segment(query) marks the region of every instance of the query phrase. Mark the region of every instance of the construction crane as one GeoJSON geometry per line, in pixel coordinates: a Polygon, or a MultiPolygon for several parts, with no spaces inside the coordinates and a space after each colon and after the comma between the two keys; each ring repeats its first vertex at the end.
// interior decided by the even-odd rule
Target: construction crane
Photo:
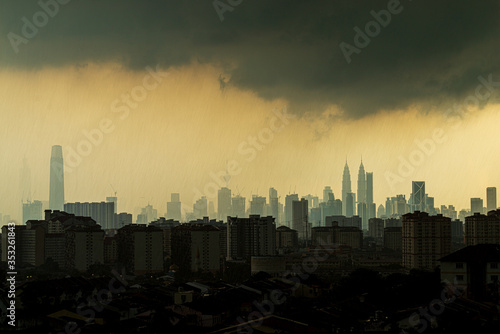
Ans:
{"type": "Polygon", "coordinates": [[[117,193],[117,191],[115,189],[112,185],[111,183],[110,186],[112,189],[114,193],[114,197],[116,197],[117,193]]]}

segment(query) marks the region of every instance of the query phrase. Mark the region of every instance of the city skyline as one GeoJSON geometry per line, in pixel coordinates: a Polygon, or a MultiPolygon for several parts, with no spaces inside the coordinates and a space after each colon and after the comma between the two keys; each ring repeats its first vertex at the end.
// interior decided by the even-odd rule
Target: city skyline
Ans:
{"type": "MultiPolygon", "coordinates": [[[[205,216],[225,221],[227,216],[235,216],[235,210],[241,213],[240,207],[233,209],[235,199],[241,198],[246,201],[247,197],[242,197],[239,189],[231,197],[231,189],[227,187],[230,179],[230,173],[227,169],[224,173],[220,173],[218,182],[224,180],[226,185],[217,189],[217,211],[213,210],[215,200],[203,195],[194,201],[192,208],[181,201],[179,193],[170,193],[170,200],[165,203],[166,210],[164,214],[157,214],[158,208],[154,209],[149,200],[145,208],[136,206],[133,211],[119,210],[123,214],[131,212],[135,215],[137,221],[142,223],[155,220],[160,216],[187,222],[191,219],[199,219],[205,216]],[[140,215],[146,215],[145,210],[154,211],[154,215],[148,216],[144,222],[140,215]]],[[[355,215],[363,217],[363,229],[367,228],[369,218],[378,217],[377,203],[373,203],[373,172],[366,172],[361,158],[357,183],[357,193],[351,193],[351,182],[348,163],[346,158],[343,174],[342,198],[347,197],[342,203],[342,215],[349,217],[355,215]],[[352,201],[353,208],[346,211],[346,205],[352,201]],[[349,191],[345,196],[343,191],[349,191]]],[[[248,209],[243,215],[257,214],[263,216],[272,214],[276,219],[280,211],[284,216],[276,220],[277,225],[283,224],[290,227],[295,223],[292,219],[292,202],[307,199],[309,203],[309,209],[305,211],[312,213],[311,209],[319,207],[318,196],[314,197],[317,204],[311,204],[314,195],[300,196],[296,193],[286,194],[283,203],[279,201],[282,195],[273,187],[269,187],[269,197],[253,194],[248,197],[248,209]]],[[[394,213],[422,211],[434,214],[435,210],[447,217],[448,212],[442,212],[435,204],[434,196],[429,196],[425,189],[425,181],[412,181],[412,188],[408,200],[404,199],[405,209],[400,209],[400,203],[394,213]]],[[[51,170],[50,179],[51,183],[50,194],[53,202],[66,206],[64,199],[64,184],[62,147],[55,144],[52,148],[50,166],[51,170]]],[[[470,198],[470,206],[462,208],[463,211],[486,213],[492,209],[496,202],[496,187],[486,187],[486,196],[479,198],[470,198]]],[[[22,200],[22,210],[23,224],[25,216],[37,216],[41,214],[42,201],[22,200]]],[[[29,173],[29,168],[24,158],[20,181],[22,195],[30,199],[30,194],[26,195],[26,191],[31,185],[31,179],[27,177],[29,173]]],[[[117,213],[118,198],[115,191],[112,197],[106,197],[106,202],[114,202],[114,213],[117,213]]],[[[379,203],[388,212],[387,203],[388,199],[405,198],[405,193],[386,197],[385,208],[383,202],[379,203]]],[[[326,186],[323,190],[323,201],[328,193],[334,192],[331,186],[326,186]]],[[[456,206],[450,204],[441,205],[441,210],[450,205],[450,210],[456,206]]],[[[52,208],[50,200],[46,208],[62,210],[58,207],[52,208]]],[[[79,203],[90,203],[83,201],[75,201],[79,203]]],[[[113,184],[109,186],[114,190],[113,184]]]]}
{"type": "MultiPolygon", "coordinates": [[[[466,208],[471,197],[484,197],[484,188],[500,185],[500,157],[494,152],[500,141],[495,129],[500,120],[498,111],[500,78],[496,64],[498,3],[492,1],[456,6],[432,5],[432,14],[439,18],[426,25],[415,24],[432,4],[402,2],[387,25],[362,48],[356,46],[356,32],[375,20],[373,13],[386,13],[387,1],[357,4],[281,2],[271,4],[260,2],[245,3],[221,15],[209,1],[196,7],[159,1],[151,6],[139,6],[130,1],[109,1],[113,5],[99,7],[100,16],[90,4],[75,2],[57,5],[57,13],[27,39],[25,24],[45,10],[37,3],[19,2],[0,4],[0,29],[6,38],[0,41],[0,87],[5,97],[0,107],[0,122],[6,125],[0,135],[0,152],[9,159],[0,159],[0,212],[20,219],[21,208],[19,176],[24,157],[31,169],[30,200],[48,201],[49,175],[48,153],[53,145],[62,145],[65,164],[65,201],[100,201],[118,192],[119,207],[129,212],[150,202],[163,212],[170,193],[182,193],[183,203],[192,205],[216,175],[233,170],[227,186],[249,198],[255,193],[265,194],[270,186],[282,193],[319,194],[329,184],[340,199],[343,164],[347,156],[352,170],[352,193],[357,193],[355,175],[361,155],[368,171],[373,172],[374,203],[383,204],[386,196],[410,193],[412,180],[425,180],[436,202],[466,208]],[[271,25],[256,13],[265,13],[278,18],[271,25]],[[358,51],[346,56],[345,45],[355,46],[358,51]],[[92,28],[81,23],[92,17],[92,28]],[[472,159],[461,152],[475,152],[472,159]]],[[[208,201],[216,202],[216,188],[213,192],[208,201]]]]}
{"type": "Polygon", "coordinates": [[[300,1],[278,0],[141,1],[135,0],[74,1],[68,0],[0,1],[0,226],[0,310],[1,331],[64,333],[212,333],[261,332],[286,333],[465,332],[498,333],[500,319],[500,209],[496,191],[500,188],[499,124],[500,120],[500,0],[444,0],[300,1]]]}

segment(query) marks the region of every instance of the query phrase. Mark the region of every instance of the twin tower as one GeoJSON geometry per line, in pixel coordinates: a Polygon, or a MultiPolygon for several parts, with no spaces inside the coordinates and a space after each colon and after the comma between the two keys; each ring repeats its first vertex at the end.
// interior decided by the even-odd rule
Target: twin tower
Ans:
{"type": "MultiPolygon", "coordinates": [[[[356,213],[356,203],[361,203],[366,204],[366,209],[369,213],[368,216],[372,215],[371,211],[374,211],[373,207],[373,173],[366,173],[364,167],[362,160],[359,168],[357,184],[357,199],[355,193],[352,192],[351,185],[351,178],[347,160],[344,168],[342,182],[343,215],[350,216],[356,213]]],[[[357,213],[361,215],[361,212],[357,213]]]]}

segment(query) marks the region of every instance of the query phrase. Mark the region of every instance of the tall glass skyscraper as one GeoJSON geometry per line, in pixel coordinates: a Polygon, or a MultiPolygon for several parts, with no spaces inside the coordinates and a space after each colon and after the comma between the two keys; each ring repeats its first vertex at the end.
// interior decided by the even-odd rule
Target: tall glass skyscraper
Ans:
{"type": "Polygon", "coordinates": [[[425,195],[425,182],[423,181],[412,181],[412,200],[413,212],[416,211],[420,211],[422,212],[426,210],[425,195]]]}
{"type": "Polygon", "coordinates": [[[343,210],[342,208],[343,215],[346,215],[347,211],[346,212],[347,206],[347,194],[352,192],[351,191],[351,184],[350,173],[348,165],[346,160],[346,163],[344,169],[342,181],[342,202],[343,210]]]}
{"type": "Polygon", "coordinates": [[[64,210],[64,177],[63,158],[62,147],[58,145],[54,145],[52,148],[50,164],[50,179],[49,202],[49,209],[54,210],[64,210]]]}
{"type": "Polygon", "coordinates": [[[362,161],[361,162],[358,174],[358,186],[357,191],[358,203],[366,203],[366,181],[365,170],[362,161]]]}

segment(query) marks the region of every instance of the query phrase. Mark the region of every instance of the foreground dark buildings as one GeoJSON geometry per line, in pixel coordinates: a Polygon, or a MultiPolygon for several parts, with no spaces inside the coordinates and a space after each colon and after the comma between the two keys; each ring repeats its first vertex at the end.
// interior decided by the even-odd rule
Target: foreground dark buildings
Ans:
{"type": "MultiPolygon", "coordinates": [[[[485,333],[493,332],[498,325],[500,244],[493,242],[500,216],[499,210],[467,217],[461,246],[455,246],[452,218],[417,211],[403,215],[402,219],[369,219],[369,232],[359,229],[361,222],[357,217],[327,216],[327,226],[311,228],[309,239],[300,238],[298,232],[283,225],[277,228],[273,218],[252,215],[248,218],[228,217],[228,223],[208,218],[181,224],[173,219],[161,218],[148,224],[129,224],[118,229],[104,230],[93,219],[57,211],[47,211],[44,219],[17,226],[19,267],[16,286],[17,328],[27,333],[39,330],[65,331],[68,326],[84,333],[109,333],[118,331],[127,333],[194,332],[209,333],[266,332],[271,328],[284,333],[335,332],[339,333],[373,331],[394,332],[436,332],[461,328],[480,328],[485,333]],[[465,240],[476,240],[475,244],[465,247],[465,240]]],[[[6,265],[3,261],[2,276],[6,276],[6,265]]]]}

